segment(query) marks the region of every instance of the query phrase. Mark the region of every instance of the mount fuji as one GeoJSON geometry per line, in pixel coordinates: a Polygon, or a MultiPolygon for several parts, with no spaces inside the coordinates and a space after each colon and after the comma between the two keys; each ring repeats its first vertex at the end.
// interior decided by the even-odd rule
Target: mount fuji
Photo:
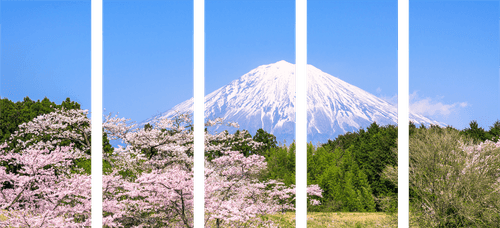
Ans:
{"type": "MultiPolygon", "coordinates": [[[[260,128],[276,136],[279,142],[291,143],[295,137],[295,65],[284,61],[280,61],[272,64],[259,66],[246,74],[213,92],[205,96],[205,118],[211,119],[222,117],[227,121],[236,122],[240,125],[240,129],[246,129],[253,135],[260,128]]],[[[380,125],[397,124],[397,106],[322,71],[311,65],[307,65],[307,114],[308,122],[307,134],[308,140],[314,143],[325,142],[347,132],[352,132],[376,122],[380,125]]],[[[145,124],[156,118],[170,118],[179,113],[193,112],[193,98],[179,104],[167,111],[159,114],[143,122],[145,124]]],[[[410,120],[417,124],[431,124],[444,125],[426,117],[410,112],[410,120]]],[[[227,127],[221,126],[208,130],[220,132],[226,129],[232,131],[227,127]]],[[[232,128],[233,132],[237,129],[232,128]]]]}

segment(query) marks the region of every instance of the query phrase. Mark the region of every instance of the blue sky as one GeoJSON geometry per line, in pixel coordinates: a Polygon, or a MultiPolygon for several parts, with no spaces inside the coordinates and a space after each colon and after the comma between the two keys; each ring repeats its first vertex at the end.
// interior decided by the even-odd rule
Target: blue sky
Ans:
{"type": "MultiPolygon", "coordinates": [[[[472,120],[477,120],[481,126],[486,128],[499,118],[500,111],[499,52],[499,1],[434,1],[410,0],[410,103],[413,111],[462,129],[472,120]]],[[[107,112],[114,112],[139,122],[192,97],[193,78],[192,73],[193,56],[192,37],[192,1],[126,1],[104,0],[104,38],[103,105],[107,112]]],[[[58,103],[68,97],[80,103],[84,109],[90,109],[90,1],[1,1],[1,95],[16,102],[26,96],[36,100],[46,97],[58,103]]],[[[394,100],[397,93],[397,1],[334,1],[308,0],[308,63],[328,73],[378,96],[394,100]]],[[[258,0],[224,1],[206,0],[205,5],[206,41],[206,94],[210,93],[258,66],[284,60],[295,63],[295,2],[291,0],[258,0]]]]}

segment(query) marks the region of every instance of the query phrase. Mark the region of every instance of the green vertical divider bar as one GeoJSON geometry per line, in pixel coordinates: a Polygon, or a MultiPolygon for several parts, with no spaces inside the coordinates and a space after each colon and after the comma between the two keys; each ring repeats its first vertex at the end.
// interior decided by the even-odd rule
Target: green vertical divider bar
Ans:
{"type": "Polygon", "coordinates": [[[301,227],[305,228],[307,226],[306,215],[306,0],[296,0],[297,6],[296,20],[297,32],[296,36],[297,48],[296,53],[297,65],[296,63],[297,71],[297,86],[296,90],[297,96],[297,108],[295,118],[296,123],[297,147],[297,195],[296,226],[297,228],[301,227]]]}
{"type": "Polygon", "coordinates": [[[101,151],[102,145],[102,35],[102,0],[92,0],[92,227],[102,227],[102,155],[101,151]]]}
{"type": "Polygon", "coordinates": [[[203,117],[204,111],[204,89],[203,82],[204,72],[203,45],[203,0],[194,0],[194,228],[202,228],[204,219],[204,190],[203,181],[204,179],[203,164],[204,153],[203,148],[204,121],[203,117]]]}
{"type": "Polygon", "coordinates": [[[398,69],[399,73],[398,86],[398,162],[398,227],[408,227],[408,221],[409,217],[408,210],[408,0],[398,0],[398,69]]]}

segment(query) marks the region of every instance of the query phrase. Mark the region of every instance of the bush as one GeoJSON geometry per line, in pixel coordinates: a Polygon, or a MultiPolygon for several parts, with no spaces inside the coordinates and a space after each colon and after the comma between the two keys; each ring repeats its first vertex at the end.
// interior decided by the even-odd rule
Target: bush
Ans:
{"type": "Polygon", "coordinates": [[[415,129],[409,141],[410,169],[410,207],[414,222],[421,227],[497,227],[500,222],[500,195],[499,191],[500,173],[500,144],[489,141],[474,145],[473,140],[464,135],[460,135],[459,131],[451,128],[432,127],[415,129]]]}

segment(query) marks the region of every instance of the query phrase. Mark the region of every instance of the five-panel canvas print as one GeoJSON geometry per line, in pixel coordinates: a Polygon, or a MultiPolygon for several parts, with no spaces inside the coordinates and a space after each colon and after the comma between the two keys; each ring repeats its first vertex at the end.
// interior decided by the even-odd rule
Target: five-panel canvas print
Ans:
{"type": "MultiPolygon", "coordinates": [[[[296,227],[296,176],[307,176],[307,226],[312,227],[398,227],[398,205],[398,158],[406,153],[408,161],[408,210],[409,227],[500,227],[500,58],[499,1],[409,0],[409,95],[409,123],[398,122],[398,28],[398,0],[307,0],[307,150],[296,147],[296,87],[298,83],[296,69],[296,5],[294,0],[204,0],[204,35],[204,216],[203,227],[296,227]],[[398,147],[398,127],[408,124],[408,148],[398,147]],[[298,162],[307,162],[307,173],[296,173],[298,162]],[[307,153],[307,161],[298,161],[296,153],[307,153]]],[[[194,1],[167,0],[163,1],[103,0],[102,117],[92,118],[91,97],[91,1],[1,1],[0,192],[0,227],[92,227],[91,159],[102,159],[102,227],[194,227],[195,192],[194,133],[194,79],[194,1]],[[102,157],[91,157],[92,120],[102,120],[102,157]]]]}

